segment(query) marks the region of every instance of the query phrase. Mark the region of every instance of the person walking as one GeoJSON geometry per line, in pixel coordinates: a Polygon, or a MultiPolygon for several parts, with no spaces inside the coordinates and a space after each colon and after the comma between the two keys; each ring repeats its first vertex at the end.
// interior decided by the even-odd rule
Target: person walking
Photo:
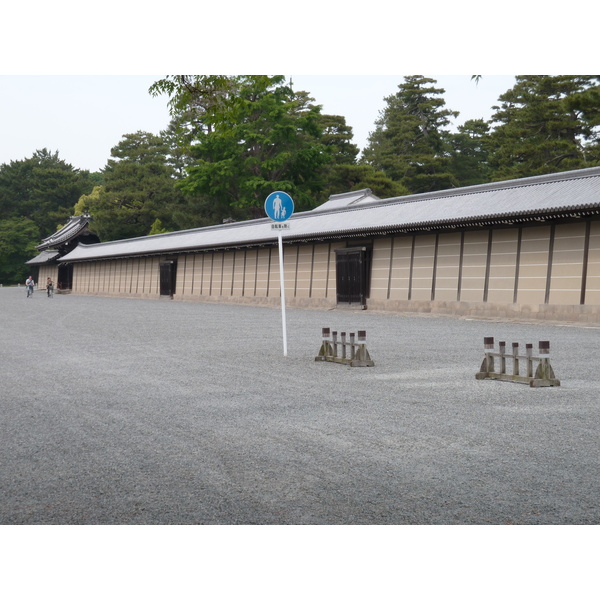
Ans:
{"type": "Polygon", "coordinates": [[[27,293],[27,297],[33,296],[35,282],[31,275],[30,275],[26,281],[27,293]]]}
{"type": "Polygon", "coordinates": [[[53,283],[51,278],[49,276],[47,279],[46,290],[47,288],[47,294],[48,298],[52,297],[53,295],[53,283]]]}

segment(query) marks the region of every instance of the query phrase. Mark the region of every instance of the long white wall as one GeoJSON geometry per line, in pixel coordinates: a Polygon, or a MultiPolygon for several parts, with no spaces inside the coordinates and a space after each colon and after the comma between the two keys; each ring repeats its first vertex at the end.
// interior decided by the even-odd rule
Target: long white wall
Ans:
{"type": "MultiPolygon", "coordinates": [[[[575,223],[537,226],[392,236],[368,240],[372,255],[368,307],[381,310],[438,312],[448,314],[592,321],[600,321],[600,221],[583,221],[575,223]]],[[[174,300],[278,304],[280,299],[278,250],[274,247],[191,253],[177,256],[177,273],[174,300]]],[[[293,306],[336,307],[336,249],[365,244],[364,238],[359,244],[346,241],[284,246],[285,283],[286,303],[293,306]]],[[[146,297],[160,297],[159,268],[161,256],[75,263],[73,286],[74,293],[146,297]]]]}

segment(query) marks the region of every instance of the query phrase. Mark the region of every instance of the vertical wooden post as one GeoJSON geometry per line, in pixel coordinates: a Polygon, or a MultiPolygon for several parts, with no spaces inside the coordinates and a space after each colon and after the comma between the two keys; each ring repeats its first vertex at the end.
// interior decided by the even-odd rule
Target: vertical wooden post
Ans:
{"type": "Polygon", "coordinates": [[[366,360],[365,350],[366,350],[366,330],[358,330],[358,340],[359,348],[358,352],[359,356],[358,357],[360,361],[366,360]]]}
{"type": "Polygon", "coordinates": [[[527,369],[527,377],[533,377],[533,370],[532,349],[533,345],[531,344],[526,344],[527,369]]]}
{"type": "Polygon", "coordinates": [[[336,358],[337,358],[338,354],[337,339],[337,331],[333,331],[332,333],[333,345],[333,357],[336,358]]]}
{"type": "Polygon", "coordinates": [[[323,339],[322,343],[323,353],[325,357],[329,356],[331,353],[331,345],[329,341],[330,335],[330,328],[323,328],[322,331],[322,337],[323,339]]]}
{"type": "Polygon", "coordinates": [[[519,365],[518,352],[519,344],[515,342],[512,343],[513,359],[513,375],[518,376],[519,374],[519,365]]]}
{"type": "Polygon", "coordinates": [[[342,357],[341,357],[343,360],[346,359],[346,332],[341,332],[340,336],[341,336],[342,353],[342,357]]]}
{"type": "Polygon", "coordinates": [[[549,359],[550,351],[550,341],[539,341],[539,354],[541,359],[540,362],[540,371],[541,379],[550,379],[549,359]]]}
{"type": "Polygon", "coordinates": [[[505,354],[506,347],[506,343],[505,341],[501,341],[499,342],[500,364],[500,374],[505,374],[506,372],[506,352],[505,354]]]}
{"type": "Polygon", "coordinates": [[[494,348],[494,337],[484,337],[484,348],[485,356],[486,372],[490,373],[494,371],[494,365],[492,353],[494,348]]]}

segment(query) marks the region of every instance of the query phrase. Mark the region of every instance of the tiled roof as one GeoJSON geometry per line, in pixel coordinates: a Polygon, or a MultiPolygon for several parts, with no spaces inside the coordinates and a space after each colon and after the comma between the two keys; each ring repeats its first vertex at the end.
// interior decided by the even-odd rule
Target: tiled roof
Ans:
{"type": "MultiPolygon", "coordinates": [[[[341,202],[342,207],[336,210],[335,199],[312,211],[294,214],[288,221],[290,228],[280,232],[286,242],[365,235],[398,231],[413,231],[431,228],[449,228],[486,223],[530,221],[542,217],[600,212],[600,166],[587,169],[408,196],[380,200],[368,194],[364,195],[365,203],[341,202]],[[334,207],[330,209],[324,207],[331,203],[334,207]]],[[[102,259],[127,256],[159,254],[216,248],[227,248],[275,243],[278,234],[271,229],[271,219],[263,218],[249,221],[91,245],[79,244],[63,261],[76,261],[102,259]]]]}
{"type": "Polygon", "coordinates": [[[360,206],[365,206],[366,204],[381,201],[378,197],[372,194],[372,191],[368,188],[360,190],[339,194],[331,195],[328,200],[328,201],[317,207],[310,212],[320,212],[328,210],[338,210],[344,208],[360,206]]]}
{"type": "Polygon", "coordinates": [[[50,236],[44,239],[36,248],[39,249],[56,248],[68,242],[82,232],[91,220],[91,216],[88,214],[84,214],[79,216],[72,216],[67,224],[50,236]]]}
{"type": "Polygon", "coordinates": [[[40,254],[25,263],[25,264],[30,265],[37,265],[46,264],[52,261],[56,257],[59,255],[58,251],[47,250],[43,250],[40,254]]]}

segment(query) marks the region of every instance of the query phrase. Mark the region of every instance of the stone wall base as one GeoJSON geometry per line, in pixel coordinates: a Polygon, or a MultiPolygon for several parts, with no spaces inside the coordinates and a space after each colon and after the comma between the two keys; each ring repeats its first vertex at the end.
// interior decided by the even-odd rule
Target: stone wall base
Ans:
{"type": "MultiPolygon", "coordinates": [[[[436,301],[383,301],[368,299],[367,310],[396,313],[417,314],[426,314],[464,318],[533,322],[552,322],[586,324],[600,326],[600,306],[576,305],[538,305],[436,301]]],[[[152,299],[171,301],[216,303],[259,306],[280,307],[280,297],[216,296],[197,296],[176,294],[171,298],[154,294],[88,293],[74,291],[73,294],[113,297],[122,297],[152,299]]],[[[286,298],[286,307],[312,309],[330,309],[348,310],[347,306],[337,306],[335,302],[324,298],[286,298]]]]}
{"type": "Polygon", "coordinates": [[[439,301],[373,301],[369,300],[368,307],[373,310],[407,313],[422,313],[451,316],[466,318],[475,318],[501,320],[557,322],[571,323],[592,324],[600,325],[600,306],[574,305],[542,305],[486,303],[439,301]]]}

